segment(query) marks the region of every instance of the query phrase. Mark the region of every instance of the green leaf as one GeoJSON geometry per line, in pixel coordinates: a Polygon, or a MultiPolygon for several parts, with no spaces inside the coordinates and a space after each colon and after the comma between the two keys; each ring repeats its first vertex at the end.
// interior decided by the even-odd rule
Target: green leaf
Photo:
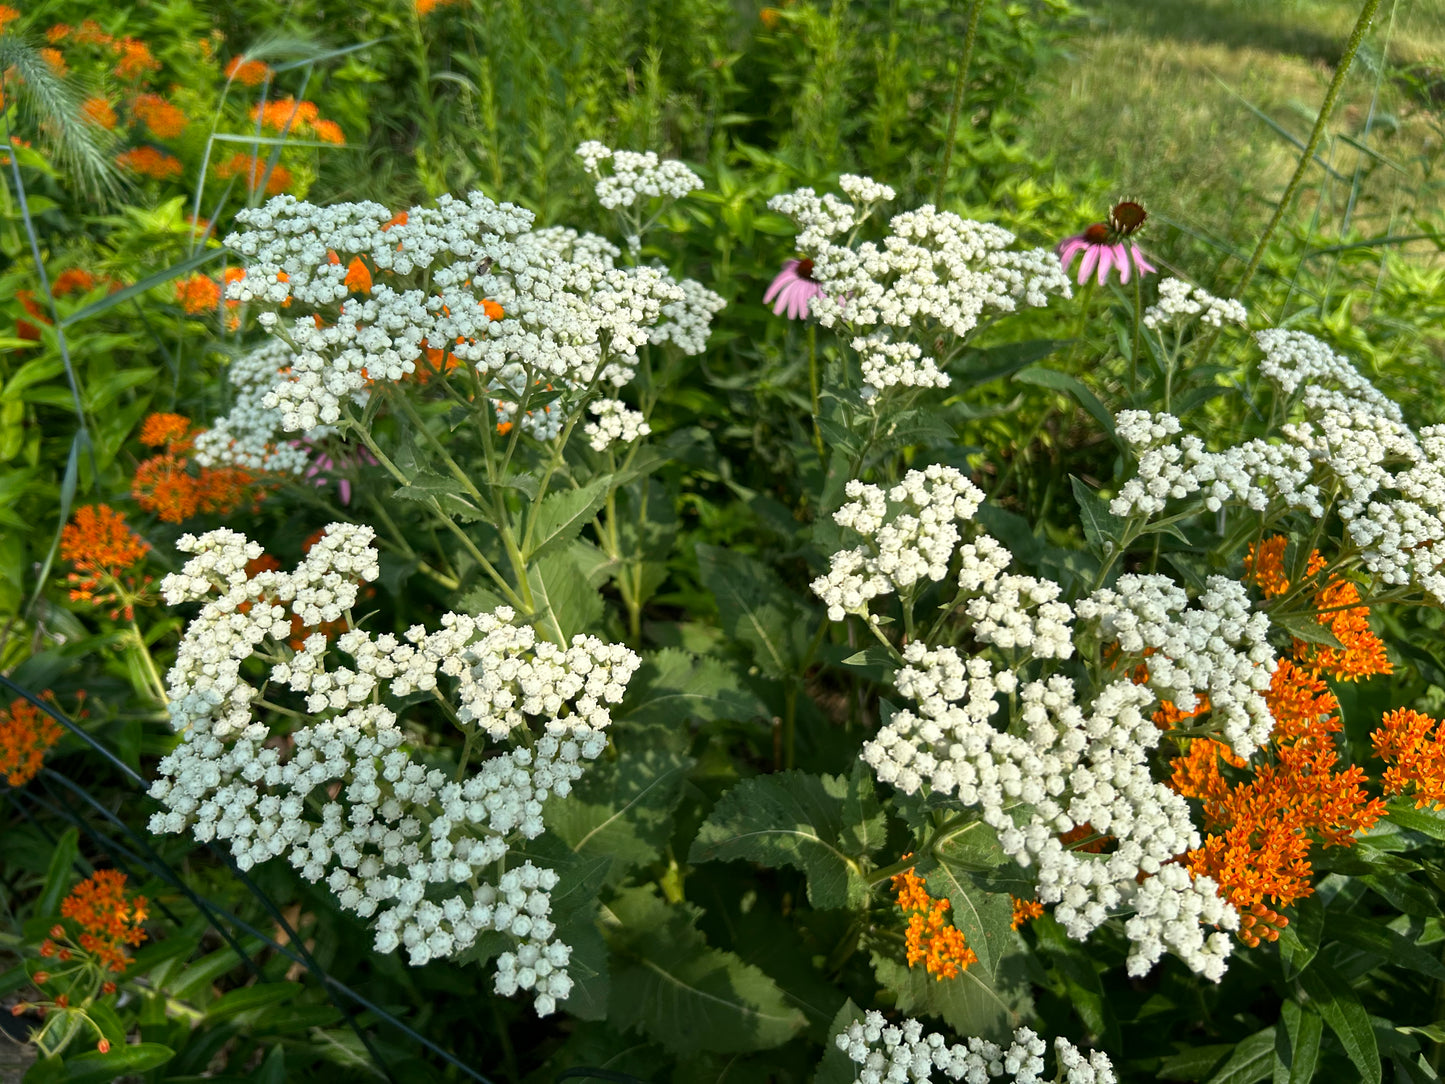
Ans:
{"type": "Polygon", "coordinates": [[[35,906],[35,915],[48,917],[58,914],[61,900],[68,892],[74,873],[73,866],[78,854],[78,828],[68,828],[57,841],[49,863],[43,888],[35,906]]]}
{"type": "Polygon", "coordinates": [[[1281,1007],[1281,1020],[1283,1027],[1277,1027],[1272,1078],[1274,1084],[1306,1084],[1313,1079],[1323,1032],[1323,1021],[1317,1014],[1305,1010],[1295,1000],[1285,1000],[1281,1007]]]}
{"type": "Polygon", "coordinates": [[[1234,1044],[1209,1044],[1193,1046],[1163,1059],[1156,1077],[1163,1080],[1196,1082],[1203,1080],[1234,1051],[1234,1044]]]}
{"type": "Polygon", "coordinates": [[[1109,511],[1109,502],[1075,476],[1071,475],[1070,480],[1074,497],[1080,511],[1081,521],[1086,539],[1092,548],[1106,556],[1122,543],[1126,521],[1109,511]]]}
{"type": "Polygon", "coordinates": [[[301,983],[293,982],[269,982],[228,991],[209,1006],[206,1011],[207,1018],[213,1020],[226,1018],[292,1000],[302,989],[301,983]]]}
{"type": "Polygon", "coordinates": [[[823,1055],[810,1084],[855,1084],[857,1077],[857,1067],[842,1049],[837,1046],[836,1038],[855,1022],[861,1022],[864,1016],[863,1012],[849,997],[838,1010],[830,1025],[823,1055]]]}
{"type": "Polygon", "coordinates": [[[1208,1084],[1255,1084],[1271,1075],[1275,1053],[1275,1027],[1271,1026],[1239,1042],[1230,1056],[1208,1080],[1208,1084]]]}
{"type": "Polygon", "coordinates": [[[1324,908],[1317,896],[1309,896],[1298,902],[1294,919],[1281,931],[1278,942],[1282,966],[1286,979],[1293,979],[1306,969],[1318,953],[1324,925],[1324,908]]]}
{"type": "Polygon", "coordinates": [[[1040,947],[1047,954],[1062,985],[1064,996],[1070,1001],[1093,1041],[1109,1037],[1108,1047],[1115,1048],[1118,1026],[1112,1013],[1093,959],[1083,947],[1069,938],[1061,925],[1047,913],[1032,921],[1032,925],[1040,947]]]}
{"type": "Polygon", "coordinates": [[[1443,914],[1437,899],[1437,894],[1404,873],[1375,873],[1361,875],[1360,880],[1400,912],[1421,917],[1434,917],[1443,914]]]}
{"type": "Polygon", "coordinates": [[[1421,832],[1437,840],[1445,840],[1445,814],[1429,808],[1416,808],[1413,801],[1403,798],[1394,798],[1387,802],[1388,808],[1387,819],[1404,828],[1421,832]]]}
{"type": "Polygon", "coordinates": [[[1382,1070],[1377,1042],[1367,1013],[1363,1007],[1355,990],[1329,964],[1317,962],[1301,975],[1300,981],[1309,999],[1308,1005],[1322,1017],[1343,1045],[1347,1055],[1360,1073],[1363,1084],[1381,1084],[1382,1070]]]}
{"type": "Polygon", "coordinates": [[[1305,642],[1338,648],[1344,647],[1328,626],[1321,624],[1315,615],[1308,614],[1288,614],[1272,618],[1272,623],[1288,632],[1296,639],[1305,642]]]}
{"type": "Polygon", "coordinates": [[[455,519],[470,522],[487,518],[486,513],[476,505],[460,481],[423,469],[416,474],[408,485],[400,487],[394,491],[393,498],[418,502],[429,505],[434,501],[443,512],[455,519]]]}
{"type": "Polygon", "coordinates": [[[724,794],[700,828],[689,853],[689,862],[747,859],[771,868],[788,866],[805,872],[809,902],[816,908],[863,907],[872,891],[857,861],[882,843],[885,823],[870,780],[856,772],[849,778],[790,771],[746,779],[724,794]]]}
{"type": "Polygon", "coordinates": [[[748,644],[758,665],[770,677],[788,677],[798,672],[818,616],[815,609],[798,598],[771,569],[756,559],[721,547],[699,544],[696,549],[700,578],[715,599],[723,628],[731,638],[748,644]]]}
{"type": "MultiPolygon", "coordinates": [[[[241,958],[230,946],[226,946],[189,965],[179,976],[167,992],[178,1000],[189,999],[207,989],[220,977],[241,964],[241,958]]],[[[263,944],[258,938],[248,938],[239,942],[244,951],[253,954],[261,950],[263,944]]]]}
{"type": "Polygon", "coordinates": [[[547,800],[543,816],[550,830],[580,858],[605,857],[612,859],[608,880],[616,884],[629,870],[657,859],[672,830],[672,814],[681,796],[682,787],[695,762],[656,743],[628,742],[619,757],[594,764],[567,796],[555,795],[547,800]]]}
{"type": "Polygon", "coordinates": [[[565,646],[574,635],[587,631],[602,620],[603,601],[597,587],[606,576],[606,558],[599,559],[600,550],[580,540],[573,540],[570,544],[543,555],[528,571],[528,579],[540,617],[540,623],[548,638],[565,646]]]}
{"type": "Polygon", "coordinates": [[[678,648],[668,648],[647,657],[629,685],[626,710],[619,716],[635,723],[676,726],[685,719],[694,718],[705,722],[720,719],[746,720],[767,714],[766,707],[752,691],[744,687],[738,675],[721,659],[714,657],[699,658],[678,648]]]}
{"type": "Polygon", "coordinates": [[[977,966],[991,982],[997,976],[1000,960],[1014,945],[1012,926],[1012,902],[1008,895],[987,892],[978,887],[968,873],[950,863],[940,853],[939,864],[925,875],[929,895],[935,898],[947,898],[950,904],[948,918],[961,933],[978,958],[977,966]]]}
{"type": "Polygon", "coordinates": [[[1054,353],[1065,343],[1061,340],[1033,340],[1023,342],[1009,343],[983,349],[970,349],[963,354],[960,360],[948,367],[954,378],[954,389],[982,384],[1013,373],[1054,353]]]}
{"type": "Polygon", "coordinates": [[[532,521],[528,526],[529,547],[524,553],[524,560],[529,564],[542,555],[565,544],[578,536],[585,525],[594,518],[606,498],[611,478],[596,478],[580,488],[551,493],[533,508],[532,521]]]}
{"type": "Polygon", "coordinates": [[[877,981],[895,996],[897,1010],[911,1016],[926,1014],[943,1021],[959,1035],[1002,1039],[1022,1022],[1020,1008],[1026,995],[1026,987],[1012,986],[1000,987],[989,981],[973,966],[953,978],[940,981],[922,966],[910,968],[900,959],[873,953],[872,960],[877,981]]]}
{"type": "Polygon", "coordinates": [[[695,925],[698,910],[686,904],[667,905],[651,886],[623,891],[610,907],[620,926],[610,934],[615,953],[608,1018],[620,1029],[640,1031],[675,1054],[685,1056],[697,1050],[730,1052],[766,1049],[783,1044],[806,1025],[804,1014],[789,1005],[781,989],[759,969],[743,963],[734,954],[710,947],[695,925]]]}
{"type": "Polygon", "coordinates": [[[138,1074],[164,1064],[175,1056],[173,1049],[158,1043],[144,1042],[114,1046],[105,1055],[95,1051],[66,1059],[64,1079],[69,1082],[105,1084],[130,1074],[138,1074]]]}
{"type": "Polygon", "coordinates": [[[109,309],[139,296],[160,285],[187,274],[224,255],[226,251],[218,248],[198,253],[147,277],[136,283],[110,294],[60,320],[60,328],[68,329],[109,309]]]}
{"type": "Polygon", "coordinates": [[[1411,939],[1374,921],[1349,913],[1331,916],[1330,933],[1342,943],[1378,956],[1395,965],[1409,968],[1445,983],[1445,964],[1436,956],[1422,949],[1411,939]]]}
{"type": "Polygon", "coordinates": [[[1091,390],[1074,376],[1036,365],[1032,365],[1015,374],[1013,379],[1018,382],[1060,390],[1072,395],[1079,405],[1097,421],[1102,429],[1112,437],[1115,431],[1114,417],[1091,390]]]}

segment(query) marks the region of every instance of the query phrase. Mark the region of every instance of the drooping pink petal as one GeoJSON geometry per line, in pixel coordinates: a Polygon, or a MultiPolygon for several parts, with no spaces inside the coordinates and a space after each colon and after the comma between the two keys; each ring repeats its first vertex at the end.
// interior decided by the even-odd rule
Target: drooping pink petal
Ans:
{"type": "Polygon", "coordinates": [[[1122,243],[1112,246],[1112,252],[1113,258],[1120,271],[1120,284],[1126,284],[1130,281],[1131,273],[1131,265],[1126,247],[1122,243]]]}
{"type": "Polygon", "coordinates": [[[351,496],[351,484],[347,478],[343,477],[339,479],[338,486],[341,502],[344,506],[349,505],[351,496]]]}
{"type": "Polygon", "coordinates": [[[1077,280],[1080,285],[1085,284],[1091,276],[1096,265],[1099,261],[1102,250],[1100,246],[1085,245],[1083,257],[1079,267],[1077,280]]]}
{"type": "Polygon", "coordinates": [[[1133,259],[1136,266],[1140,274],[1156,273],[1157,269],[1146,261],[1137,245],[1131,246],[1133,259]]]}
{"type": "MultiPolygon", "coordinates": [[[[786,260],[781,272],[772,281],[764,295],[763,300],[765,304],[770,302],[791,282],[798,281],[799,277],[796,271],[799,261],[794,259],[786,260]]],[[[775,308],[774,312],[779,313],[781,309],[775,308]]]]}

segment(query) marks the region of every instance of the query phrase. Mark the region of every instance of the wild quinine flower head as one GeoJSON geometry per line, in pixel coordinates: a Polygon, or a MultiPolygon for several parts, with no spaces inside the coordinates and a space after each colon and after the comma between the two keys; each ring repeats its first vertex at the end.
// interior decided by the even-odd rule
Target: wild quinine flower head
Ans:
{"type": "Polygon", "coordinates": [[[325,880],[340,906],[374,922],[377,952],[406,947],[413,966],[464,952],[487,930],[502,934],[512,946],[498,958],[495,988],[503,996],[527,989],[544,1015],[571,992],[570,947],[556,939],[550,899],[558,874],[529,860],[507,861],[510,847],[543,834],[543,803],[550,794],[564,795],[605,746],[610,704],[619,703],[640,660],[625,647],[578,635],[565,647],[542,641],[507,608],[476,615],[447,613],[436,630],[417,625],[400,637],[352,628],[331,640],[323,630],[307,634],[299,651],[290,649],[293,617],[312,628],[349,618],[361,584],[380,574],[371,528],[333,523],[294,570],[247,572],[262,548],[229,529],[181,537],[177,546],[191,558],[160,585],[168,603],[201,602],[200,612],[187,625],[167,680],[171,721],[181,743],[160,762],[150,793],[165,807],[150,820],[152,832],[188,832],[199,841],[227,845],[241,869],[282,855],[310,881],[325,880]],[[405,749],[403,733],[385,699],[427,694],[481,738],[485,756],[460,779],[424,763],[405,749]],[[265,701],[292,700],[302,722],[275,731],[265,701]]]}
{"type": "Polygon", "coordinates": [[[595,193],[602,206],[607,209],[628,208],[640,200],[658,198],[679,199],[704,186],[702,180],[682,162],[674,160],[661,160],[655,152],[637,152],[611,149],[596,140],[580,144],[576,152],[587,172],[597,177],[595,193]],[[611,175],[602,175],[603,162],[611,164],[611,175]]]}
{"type": "MultiPolygon", "coordinates": [[[[267,417],[248,401],[246,415],[228,418],[223,426],[259,447],[275,446],[275,432],[304,433],[337,423],[348,406],[364,404],[376,381],[399,382],[414,373],[424,354],[445,355],[445,366],[472,366],[488,396],[502,406],[518,403],[531,387],[549,385],[569,402],[630,381],[640,347],[670,342],[685,353],[700,352],[721,298],[695,283],[681,284],[656,267],[618,267],[619,249],[600,238],[561,228],[533,230],[531,212],[472,193],[465,200],[450,197],[394,215],[378,204],[360,203],[318,207],[286,196],[237,215],[242,229],[226,240],[248,263],[244,275],[228,285],[228,297],[261,309],[257,320],[284,344],[253,364],[257,370],[278,362],[258,400],[267,417]]],[[[520,420],[528,431],[549,435],[563,405],[549,412],[534,411],[520,420]]]]}
{"type": "Polygon", "coordinates": [[[1153,273],[1156,269],[1146,261],[1138,246],[1125,239],[1141,228],[1148,216],[1140,204],[1124,200],[1112,209],[1108,223],[1095,223],[1079,234],[1065,239],[1058,247],[1058,256],[1063,268],[1068,269],[1076,255],[1083,254],[1076,279],[1081,286],[1097,271],[1097,282],[1101,286],[1107,282],[1109,272],[1117,266],[1121,283],[1127,284],[1136,270],[1139,275],[1153,273]]]}
{"type": "Polygon", "coordinates": [[[614,399],[601,399],[590,404],[589,411],[599,419],[595,422],[588,422],[584,427],[584,433],[589,439],[589,443],[594,451],[601,452],[617,444],[628,444],[652,432],[642,413],[630,409],[624,403],[614,399]]]}
{"type": "Polygon", "coordinates": [[[984,496],[957,468],[933,464],[924,470],[910,470],[901,482],[888,490],[853,479],[844,488],[849,500],[833,514],[835,522],[865,537],[863,545],[833,555],[828,573],[812,582],[811,588],[828,607],[830,620],[841,621],[848,612],[867,614],[871,599],[911,588],[922,580],[937,582],[945,577],[960,535],[957,522],[970,522],[984,496]]]}
{"type": "Polygon", "coordinates": [[[1144,311],[1143,323],[1152,330],[1168,324],[1181,326],[1197,316],[1202,323],[1217,328],[1227,322],[1244,326],[1248,318],[1247,311],[1239,301],[1216,298],[1201,288],[1171,277],[1161,280],[1158,289],[1158,302],[1144,311]]]}
{"type": "Polygon", "coordinates": [[[1007,1049],[980,1037],[969,1037],[965,1043],[949,1045],[943,1034],[925,1031],[919,1020],[908,1018],[893,1026],[876,1010],[852,1022],[834,1038],[837,1046],[858,1067],[853,1084],[924,1084],[936,1080],[966,1081],[970,1084],[984,1084],[995,1079],[1015,1084],[1044,1084],[1045,1080],[1074,1084],[1115,1084],[1116,1080],[1109,1057],[1095,1050],[1087,1056],[1062,1037],[1054,1039],[1058,1071],[1054,1076],[1044,1077],[1046,1043],[1028,1027],[1017,1028],[1007,1049]]]}
{"type": "Polygon", "coordinates": [[[771,198],[768,208],[793,218],[799,227],[797,245],[816,293],[809,298],[811,314],[827,329],[839,325],[865,341],[865,381],[873,394],[893,386],[945,386],[937,360],[923,357],[921,350],[896,347],[905,342],[941,342],[942,348],[952,351],[986,312],[1011,312],[1024,305],[1042,308],[1053,295],[1070,296],[1069,283],[1053,253],[1042,249],[1014,250],[1014,235],[999,227],[964,219],[929,205],[893,216],[882,242],[852,240],[877,203],[893,199],[893,190],[866,177],[846,175],[839,182],[847,200],[806,188],[771,198]]]}

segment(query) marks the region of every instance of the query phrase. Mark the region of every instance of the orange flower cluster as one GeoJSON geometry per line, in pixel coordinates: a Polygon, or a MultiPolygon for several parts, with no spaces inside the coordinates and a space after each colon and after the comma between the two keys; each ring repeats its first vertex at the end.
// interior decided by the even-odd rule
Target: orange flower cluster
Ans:
{"type": "MultiPolygon", "coordinates": [[[[1357,585],[1332,575],[1315,591],[1314,602],[1318,623],[1328,629],[1340,643],[1340,647],[1295,640],[1294,655],[1316,674],[1327,674],[1339,680],[1351,680],[1393,672],[1384,644],[1370,629],[1368,607],[1362,605],[1357,585]]],[[[1291,585],[1283,565],[1287,542],[1284,536],[1274,536],[1251,548],[1244,562],[1247,575],[1268,599],[1286,594],[1291,585]]],[[[1316,577],[1326,569],[1328,562],[1315,550],[1307,562],[1306,577],[1316,577]]]]}
{"type": "Polygon", "coordinates": [[[246,60],[239,56],[233,58],[226,66],[224,70],[226,77],[247,86],[255,86],[259,85],[272,74],[272,69],[262,61],[254,59],[246,60]]]}
{"type": "Polygon", "coordinates": [[[415,0],[415,7],[418,17],[425,17],[437,8],[461,2],[461,0],[415,0]]]}
{"type": "Polygon", "coordinates": [[[140,441],[150,447],[163,447],[164,451],[141,462],[137,468],[132,485],[132,495],[144,510],[153,512],[166,522],[179,523],[200,513],[228,514],[248,502],[259,504],[268,487],[252,472],[233,467],[199,467],[194,474],[189,469],[190,461],[185,453],[190,450],[195,434],[190,432],[190,421],[182,415],[150,415],[142,425],[140,441]]]}
{"type": "Polygon", "coordinates": [[[177,280],[175,286],[175,297],[185,313],[192,315],[203,315],[215,312],[219,307],[221,299],[221,285],[209,276],[196,274],[187,278],[177,280]]]}
{"type": "MultiPolygon", "coordinates": [[[[93,955],[102,967],[116,973],[122,972],[134,961],[124,952],[125,946],[139,946],[147,937],[142,925],[147,915],[147,900],[141,895],[126,899],[126,876],[118,870],[100,870],[76,886],[61,904],[61,915],[77,923],[82,931],[78,939],[80,948],[93,955]]],[[[61,950],[50,939],[41,946],[41,955],[47,955],[46,946],[58,957],[61,950]]]]}
{"type": "Polygon", "coordinates": [[[891,885],[897,897],[897,906],[909,917],[905,937],[908,965],[913,968],[922,960],[928,973],[935,975],[937,981],[955,977],[978,960],[975,952],[967,946],[964,936],[945,918],[950,905],[947,899],[932,899],[927,893],[924,882],[911,868],[891,878],[891,885]]]}
{"type": "Polygon", "coordinates": [[[1445,809],[1445,740],[1438,730],[1438,720],[1410,709],[1399,709],[1384,715],[1380,728],[1370,734],[1375,754],[1388,765],[1382,780],[1385,793],[1391,795],[1408,794],[1416,798],[1416,809],[1428,805],[1435,809],[1445,809]]]}
{"type": "Polygon", "coordinates": [[[1102,853],[1108,843],[1113,840],[1113,836],[1099,836],[1093,827],[1086,822],[1060,835],[1059,840],[1068,849],[1085,853],[1102,853]]]}
{"type": "Polygon", "coordinates": [[[1044,909],[1043,905],[1038,899],[1030,900],[1012,896],[1012,911],[1011,928],[1018,931],[1024,923],[1042,916],[1044,909]]]}
{"type": "Polygon", "coordinates": [[[4,4],[0,4],[0,32],[3,32],[6,26],[20,17],[20,12],[14,8],[4,4]]]}
{"type": "Polygon", "coordinates": [[[1369,829],[1386,811],[1382,800],[1369,798],[1363,786],[1366,776],[1358,765],[1339,770],[1335,736],[1340,730],[1338,703],[1323,680],[1300,662],[1282,660],[1264,697],[1277,722],[1267,760],[1253,766],[1252,774],[1232,784],[1221,772],[1219,760],[1240,771],[1248,766],[1219,743],[1205,738],[1192,740],[1184,754],[1171,762],[1171,785],[1184,796],[1203,800],[1204,823],[1209,832],[1202,847],[1188,853],[1185,863],[1194,875],[1209,875],[1242,914],[1240,939],[1251,946],[1275,938],[1288,920],[1264,904],[1267,898],[1282,907],[1312,893],[1310,852],[1316,841],[1322,846],[1349,846],[1355,834],[1369,829]]]}
{"type": "Polygon", "coordinates": [[[149,549],[149,545],[126,524],[124,515],[103,504],[82,506],[61,531],[60,552],[62,558],[72,563],[76,571],[69,574],[70,599],[100,605],[110,604],[116,607],[111,612],[112,620],[122,611],[128,621],[134,617],[134,605],[144,584],[136,585],[134,575],[126,575],[143,561],[149,549]]]}
{"type": "Polygon", "coordinates": [[[90,122],[107,131],[114,130],[118,122],[117,114],[107,98],[96,96],[87,99],[82,106],[82,113],[90,122]]]}
{"type": "Polygon", "coordinates": [[[57,297],[67,296],[72,293],[87,293],[96,287],[96,277],[90,272],[81,268],[70,268],[59,273],[52,284],[52,293],[57,297]]]}
{"type": "Polygon", "coordinates": [[[320,118],[318,108],[312,101],[299,101],[292,97],[283,97],[252,107],[250,116],[253,122],[259,120],[263,128],[278,132],[309,132],[321,141],[338,145],[345,144],[345,137],[340,127],[334,122],[320,118]]]}
{"type": "Polygon", "coordinates": [[[182,164],[176,157],[147,145],[143,145],[120,153],[116,158],[116,165],[142,176],[158,180],[167,180],[181,177],[184,171],[182,164]]]}
{"type": "Polygon", "coordinates": [[[123,80],[134,80],[161,69],[161,65],[151,54],[147,45],[138,39],[127,37],[112,41],[112,47],[118,58],[114,71],[116,76],[123,80]]]}
{"type": "Polygon", "coordinates": [[[287,191],[294,182],[292,173],[278,162],[266,174],[266,160],[246,152],[238,152],[215,166],[215,174],[219,179],[226,180],[238,176],[244,176],[249,191],[254,192],[265,178],[265,194],[274,195],[287,191]]]}
{"type": "Polygon", "coordinates": [[[166,99],[153,93],[142,93],[136,97],[131,106],[132,113],[156,138],[169,139],[179,136],[190,122],[182,110],[166,99]]]}
{"type": "MultiPolygon", "coordinates": [[[[37,774],[42,764],[45,753],[58,742],[63,733],[62,727],[42,711],[23,698],[16,698],[6,710],[0,710],[0,772],[10,787],[22,786],[37,774]]],[[[45,698],[51,698],[47,691],[45,698]]]]}

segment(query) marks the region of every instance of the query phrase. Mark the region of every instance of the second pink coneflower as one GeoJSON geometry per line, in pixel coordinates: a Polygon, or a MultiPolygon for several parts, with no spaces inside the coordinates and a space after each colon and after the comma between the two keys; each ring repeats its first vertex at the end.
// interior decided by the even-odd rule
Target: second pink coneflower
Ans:
{"type": "Polygon", "coordinates": [[[1137,203],[1125,200],[1112,209],[1109,222],[1092,224],[1082,233],[1066,239],[1058,246],[1058,253],[1065,269],[1069,268],[1075,256],[1083,252],[1076,279],[1082,286],[1096,273],[1098,285],[1104,285],[1111,270],[1118,267],[1120,283],[1128,284],[1135,269],[1141,275],[1155,272],[1156,268],[1147,262],[1137,245],[1125,240],[1143,225],[1148,213],[1137,203]]]}
{"type": "Polygon", "coordinates": [[[768,288],[763,299],[765,304],[776,301],[772,310],[778,315],[785,315],[791,319],[800,319],[808,316],[811,299],[822,294],[821,288],[812,276],[814,264],[812,260],[807,258],[800,260],[788,260],[768,288]]]}

